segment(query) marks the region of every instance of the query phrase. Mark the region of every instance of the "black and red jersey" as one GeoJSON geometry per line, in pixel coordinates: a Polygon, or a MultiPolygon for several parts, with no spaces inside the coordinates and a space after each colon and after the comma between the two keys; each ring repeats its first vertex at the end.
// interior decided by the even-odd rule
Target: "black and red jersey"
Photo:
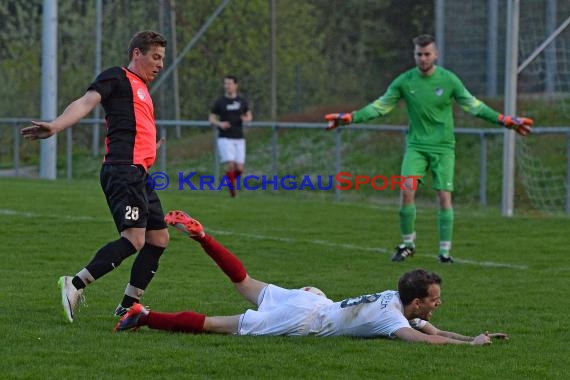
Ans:
{"type": "Polygon", "coordinates": [[[153,103],[145,82],[138,76],[124,67],[112,67],[101,72],[87,90],[95,90],[100,94],[102,99],[101,103],[105,111],[106,126],[107,130],[105,139],[106,149],[104,164],[128,164],[141,165],[147,169],[152,166],[156,158],[156,129],[153,103]]]}
{"type": "Polygon", "coordinates": [[[245,114],[250,110],[246,99],[238,95],[234,98],[230,98],[223,96],[217,100],[210,110],[212,114],[218,115],[220,121],[226,121],[230,123],[231,127],[227,129],[219,129],[219,137],[222,137],[236,139],[244,139],[243,127],[243,123],[241,116],[245,114]]]}

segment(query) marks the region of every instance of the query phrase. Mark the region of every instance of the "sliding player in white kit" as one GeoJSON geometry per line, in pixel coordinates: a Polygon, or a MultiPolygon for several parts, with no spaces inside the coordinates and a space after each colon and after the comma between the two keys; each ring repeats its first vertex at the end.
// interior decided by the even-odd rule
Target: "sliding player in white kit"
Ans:
{"type": "Polygon", "coordinates": [[[256,306],[258,310],[248,310],[241,315],[209,317],[192,311],[173,313],[164,313],[146,309],[140,304],[135,304],[115,327],[115,331],[137,329],[144,325],[154,329],[192,333],[213,333],[247,335],[298,336],[349,336],[367,338],[381,337],[398,338],[407,341],[440,344],[463,344],[482,345],[491,343],[491,338],[509,338],[505,333],[486,333],[471,337],[438,329],[428,322],[433,312],[441,303],[440,291],[441,279],[437,274],[418,269],[405,273],[399,280],[398,291],[390,290],[334,302],[325,296],[301,289],[286,289],[254,279],[248,275],[241,261],[231,252],[211,236],[205,233],[201,224],[182,211],[172,211],[165,216],[166,223],[179,229],[201,244],[204,250],[230,279],[240,294],[256,306]]]}

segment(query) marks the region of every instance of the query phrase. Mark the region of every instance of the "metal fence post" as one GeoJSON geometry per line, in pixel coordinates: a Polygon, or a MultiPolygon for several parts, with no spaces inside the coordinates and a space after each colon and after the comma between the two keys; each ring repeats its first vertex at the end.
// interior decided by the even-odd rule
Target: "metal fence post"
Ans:
{"type": "Polygon", "coordinates": [[[272,175],[273,177],[277,176],[277,142],[278,138],[277,133],[277,125],[274,123],[272,126],[272,137],[271,144],[272,148],[271,157],[272,167],[271,165],[272,171],[272,175]]]}
{"type": "Polygon", "coordinates": [[[160,168],[161,172],[166,173],[167,171],[167,145],[166,141],[167,135],[167,131],[166,126],[162,126],[160,129],[160,139],[164,139],[162,144],[159,150],[160,168]]]}
{"type": "Polygon", "coordinates": [[[566,213],[570,215],[570,132],[568,132],[567,135],[567,147],[566,156],[567,160],[566,171],[566,213]]]}
{"type": "MultiPolygon", "coordinates": [[[[339,173],[341,170],[342,161],[341,146],[341,128],[337,128],[336,130],[335,139],[335,156],[336,154],[335,166],[336,174],[339,173]]],[[[335,188],[335,192],[336,200],[339,201],[341,200],[341,191],[336,185],[335,188]]]]}
{"type": "Polygon", "coordinates": [[[485,133],[484,131],[480,133],[480,178],[480,204],[483,206],[487,206],[487,145],[486,140],[485,133]]]}
{"type": "Polygon", "coordinates": [[[13,158],[14,172],[16,177],[19,177],[19,166],[20,168],[19,160],[20,162],[19,154],[20,136],[19,127],[16,125],[14,125],[14,137],[13,154],[13,158]]]}
{"type": "Polygon", "coordinates": [[[67,180],[72,180],[73,175],[72,171],[73,165],[73,143],[72,128],[68,128],[66,131],[66,162],[67,180]]]}

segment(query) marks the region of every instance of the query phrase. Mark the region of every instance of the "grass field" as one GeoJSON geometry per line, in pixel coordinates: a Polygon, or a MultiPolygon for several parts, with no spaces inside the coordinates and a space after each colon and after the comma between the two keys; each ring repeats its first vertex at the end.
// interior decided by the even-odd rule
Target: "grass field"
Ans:
{"type": "MultiPolygon", "coordinates": [[[[113,312],[128,281],[131,259],[86,290],[87,306],[81,309],[74,324],[64,324],[56,282],[59,275],[73,275],[87,263],[98,248],[117,235],[97,181],[45,181],[0,179],[1,252],[0,283],[0,378],[172,379],[183,378],[226,378],[325,379],[329,378],[442,379],[476,378],[527,379],[562,379],[568,372],[569,343],[568,294],[570,274],[570,219],[561,217],[541,218],[524,217],[502,218],[497,211],[456,207],[454,252],[458,263],[446,266],[436,263],[435,250],[437,243],[434,209],[420,208],[417,216],[418,252],[412,260],[398,264],[389,262],[390,251],[399,240],[398,206],[374,206],[364,203],[340,203],[260,192],[245,193],[233,200],[220,192],[161,191],[164,209],[183,208],[202,221],[208,231],[234,251],[243,261],[252,276],[287,287],[318,286],[334,300],[394,288],[401,273],[419,266],[439,273],[443,278],[443,303],[431,321],[440,328],[473,335],[489,330],[509,332],[511,340],[483,347],[411,344],[383,339],[255,337],[174,334],[144,329],[137,333],[112,334],[113,312]]],[[[171,311],[191,309],[212,315],[239,314],[248,307],[217,267],[194,243],[172,230],[171,244],[161,262],[160,270],[145,295],[144,303],[156,310],[171,311]]]]}

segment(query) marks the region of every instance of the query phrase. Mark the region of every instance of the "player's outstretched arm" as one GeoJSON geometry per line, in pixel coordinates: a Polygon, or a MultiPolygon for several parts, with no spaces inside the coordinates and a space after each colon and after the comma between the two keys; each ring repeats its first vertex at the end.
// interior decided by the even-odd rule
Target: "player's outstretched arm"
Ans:
{"type": "Polygon", "coordinates": [[[353,116],[352,118],[352,113],[330,113],[332,114],[327,114],[325,115],[325,119],[328,123],[326,130],[331,130],[335,129],[340,125],[344,125],[351,124],[352,122],[353,116]]]}
{"type": "Polygon", "coordinates": [[[395,334],[398,338],[408,342],[420,342],[432,344],[471,344],[471,342],[459,340],[454,339],[438,335],[427,334],[421,331],[416,330],[410,327],[406,327],[400,329],[395,332],[395,334]]]}
{"type": "Polygon", "coordinates": [[[396,331],[395,334],[398,338],[408,342],[422,342],[430,344],[459,344],[482,345],[486,345],[491,344],[491,336],[488,334],[481,334],[469,340],[462,340],[440,335],[431,335],[411,328],[402,328],[396,331]]]}
{"type": "Polygon", "coordinates": [[[448,331],[441,330],[437,328],[429,322],[426,322],[425,326],[418,330],[424,333],[430,335],[436,335],[445,337],[453,339],[467,342],[471,342],[473,339],[473,337],[467,336],[460,334],[448,331]]]}
{"type": "MultiPolygon", "coordinates": [[[[441,330],[436,327],[429,322],[426,322],[425,326],[419,330],[422,332],[429,335],[436,335],[461,341],[470,342],[474,341],[475,337],[467,336],[454,332],[441,330]]],[[[491,333],[487,332],[480,335],[485,335],[491,338],[503,339],[508,340],[508,335],[504,333],[491,333]]]]}
{"type": "Polygon", "coordinates": [[[34,140],[47,138],[75,124],[93,110],[101,101],[101,97],[99,93],[95,91],[88,91],[80,98],[70,103],[63,113],[51,122],[32,121],[32,126],[21,129],[21,135],[28,139],[34,140]]]}
{"type": "Polygon", "coordinates": [[[527,134],[531,133],[531,127],[534,123],[533,119],[508,115],[499,114],[498,119],[498,123],[509,129],[514,129],[518,134],[522,136],[526,136],[527,134]]]}

